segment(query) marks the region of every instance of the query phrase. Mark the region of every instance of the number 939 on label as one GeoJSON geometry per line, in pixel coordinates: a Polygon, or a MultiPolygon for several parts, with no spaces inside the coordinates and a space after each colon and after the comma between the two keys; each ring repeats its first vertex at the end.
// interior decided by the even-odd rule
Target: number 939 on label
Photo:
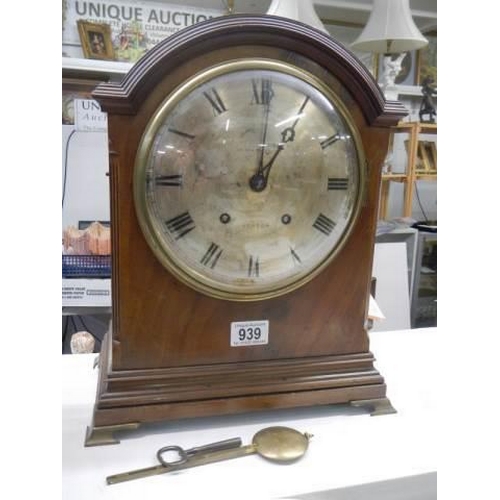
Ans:
{"type": "Polygon", "coordinates": [[[269,321],[266,320],[257,321],[231,322],[231,328],[230,343],[231,347],[247,346],[260,345],[264,345],[268,343],[269,327],[269,321]]]}

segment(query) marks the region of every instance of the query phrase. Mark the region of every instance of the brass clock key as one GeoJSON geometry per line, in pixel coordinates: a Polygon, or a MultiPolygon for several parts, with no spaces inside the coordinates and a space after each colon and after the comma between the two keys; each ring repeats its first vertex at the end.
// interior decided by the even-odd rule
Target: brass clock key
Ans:
{"type": "Polygon", "coordinates": [[[180,446],[166,446],[157,451],[159,465],[109,476],[106,478],[107,484],[112,484],[180,470],[240,457],[256,453],[271,461],[282,463],[293,462],[304,455],[308,447],[308,443],[312,435],[307,433],[303,434],[291,428],[279,426],[275,426],[262,429],[254,435],[251,444],[242,446],[240,438],[235,438],[184,451],[180,446]],[[173,461],[168,461],[163,458],[163,454],[172,450],[179,454],[180,459],[173,461]]]}

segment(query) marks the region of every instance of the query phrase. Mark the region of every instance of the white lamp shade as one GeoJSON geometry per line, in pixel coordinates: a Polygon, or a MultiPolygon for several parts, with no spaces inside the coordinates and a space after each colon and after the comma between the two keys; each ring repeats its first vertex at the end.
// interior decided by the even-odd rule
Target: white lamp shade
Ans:
{"type": "Polygon", "coordinates": [[[313,4],[311,0],[273,0],[266,14],[279,16],[288,18],[302,22],[322,31],[329,34],[315,11],[313,4]]]}
{"type": "Polygon", "coordinates": [[[413,21],[409,4],[409,0],[374,0],[372,12],[364,29],[358,38],[351,44],[351,48],[355,50],[377,53],[400,53],[419,49],[427,45],[428,41],[421,33],[413,21]]]}

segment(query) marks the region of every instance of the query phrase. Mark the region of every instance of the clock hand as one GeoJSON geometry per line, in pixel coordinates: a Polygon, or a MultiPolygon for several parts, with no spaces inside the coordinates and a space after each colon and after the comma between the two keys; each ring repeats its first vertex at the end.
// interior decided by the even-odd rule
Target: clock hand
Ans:
{"type": "MultiPolygon", "coordinates": [[[[270,170],[279,154],[284,148],[284,143],[293,141],[295,137],[295,128],[301,117],[304,109],[310,98],[306,97],[299,110],[296,116],[297,116],[292,126],[285,128],[281,133],[282,139],[282,143],[279,144],[274,154],[267,164],[263,165],[264,148],[265,140],[262,143],[262,147],[259,165],[257,172],[250,178],[249,183],[252,190],[258,192],[262,191],[266,188],[270,170]]],[[[264,133],[264,139],[267,133],[268,111],[267,109],[264,133]]]]}
{"type": "Polygon", "coordinates": [[[261,171],[263,167],[264,157],[264,152],[266,145],[266,141],[268,125],[270,108],[270,102],[269,99],[265,107],[264,120],[261,144],[260,143],[261,149],[258,171],[259,172],[261,171]]]}
{"type": "Polygon", "coordinates": [[[282,140],[285,143],[294,141],[295,135],[295,128],[301,117],[304,109],[309,100],[309,97],[306,97],[299,110],[294,121],[293,125],[286,128],[281,132],[282,140]]]}
{"type": "MultiPolygon", "coordinates": [[[[270,103],[274,93],[272,90],[270,81],[265,81],[263,80],[261,84],[262,86],[260,97],[261,101],[260,102],[265,105],[265,109],[263,121],[261,147],[260,155],[257,172],[250,180],[250,185],[253,190],[260,191],[266,187],[267,183],[267,177],[263,173],[265,168],[264,165],[264,154],[266,146],[267,133],[268,127],[270,107],[270,103]]],[[[256,92],[256,86],[253,91],[256,92]]],[[[259,94],[257,94],[257,98],[259,98],[259,94]]]]}
{"type": "Polygon", "coordinates": [[[250,178],[249,183],[252,190],[258,192],[263,191],[267,186],[268,177],[270,172],[271,168],[279,154],[284,148],[284,145],[280,143],[277,148],[272,157],[265,166],[260,165],[258,171],[250,178]]]}

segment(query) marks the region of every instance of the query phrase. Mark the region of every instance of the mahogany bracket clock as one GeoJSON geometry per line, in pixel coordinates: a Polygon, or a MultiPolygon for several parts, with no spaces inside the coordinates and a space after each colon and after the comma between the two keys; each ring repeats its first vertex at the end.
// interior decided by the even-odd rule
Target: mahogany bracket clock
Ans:
{"type": "Polygon", "coordinates": [[[366,325],[382,160],[387,152],[389,129],[407,113],[399,102],[385,100],[374,79],[354,55],[328,36],[304,24],[279,17],[234,15],[205,21],[165,39],[136,63],[121,83],[101,83],[93,94],[109,117],[112,254],[112,322],[100,355],[99,380],[93,418],[87,433],[86,445],[117,442],[113,433],[150,422],[262,410],[343,403],[372,406],[376,412],[394,412],[386,396],[386,387],[370,353],[366,325]]]}

